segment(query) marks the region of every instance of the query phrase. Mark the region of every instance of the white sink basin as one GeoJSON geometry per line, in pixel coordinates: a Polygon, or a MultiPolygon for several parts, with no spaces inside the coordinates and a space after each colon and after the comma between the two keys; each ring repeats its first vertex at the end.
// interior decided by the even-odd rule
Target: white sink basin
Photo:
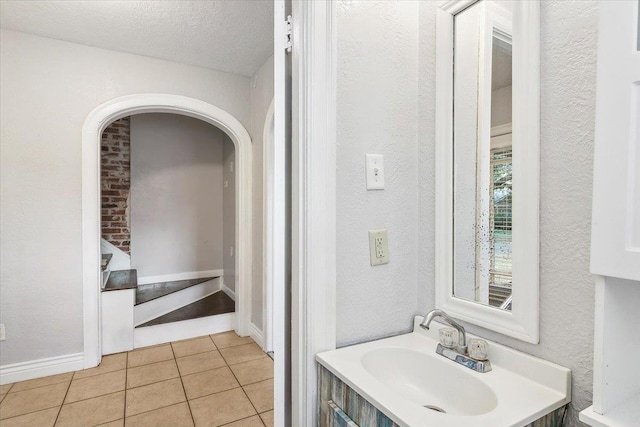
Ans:
{"type": "Polygon", "coordinates": [[[472,416],[486,413],[494,409],[497,405],[497,399],[495,393],[485,384],[469,373],[455,368],[455,363],[436,354],[431,355],[409,349],[398,347],[384,347],[371,350],[363,355],[362,362],[364,369],[381,382],[387,385],[405,399],[414,402],[418,405],[436,408],[448,414],[472,416]]]}
{"type": "Polygon", "coordinates": [[[489,352],[492,370],[486,373],[479,373],[435,353],[438,331],[443,326],[434,322],[428,332],[418,326],[423,317],[416,317],[412,333],[343,348],[318,354],[316,360],[399,425],[405,427],[493,427],[524,426],[570,402],[571,373],[568,369],[494,343],[489,343],[489,352]]]}

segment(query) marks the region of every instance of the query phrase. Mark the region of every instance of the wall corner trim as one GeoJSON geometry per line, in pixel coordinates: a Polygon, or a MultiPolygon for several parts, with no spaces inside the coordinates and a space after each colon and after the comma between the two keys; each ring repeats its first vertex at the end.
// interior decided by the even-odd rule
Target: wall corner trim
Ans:
{"type": "Polygon", "coordinates": [[[12,383],[48,376],[80,370],[84,368],[84,353],[75,353],[66,355],[28,361],[0,366],[0,385],[12,383]]]}
{"type": "Polygon", "coordinates": [[[250,337],[263,349],[264,349],[264,338],[262,330],[259,329],[255,324],[251,323],[250,325],[249,332],[250,337]]]}

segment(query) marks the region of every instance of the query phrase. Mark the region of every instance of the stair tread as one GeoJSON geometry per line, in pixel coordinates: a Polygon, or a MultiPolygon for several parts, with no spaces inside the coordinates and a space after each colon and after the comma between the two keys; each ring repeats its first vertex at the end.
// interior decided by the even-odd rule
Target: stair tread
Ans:
{"type": "Polygon", "coordinates": [[[136,298],[135,305],[137,305],[159,298],[184,289],[215,279],[220,276],[213,277],[194,279],[177,281],[163,282],[141,285],[138,286],[136,293],[136,298]]]}
{"type": "Polygon", "coordinates": [[[106,285],[103,290],[108,291],[130,289],[135,289],[137,286],[137,270],[133,269],[131,270],[125,270],[111,271],[109,278],[106,285]]]}
{"type": "Polygon", "coordinates": [[[186,320],[234,312],[235,310],[235,302],[221,290],[211,295],[193,303],[137,326],[136,328],[156,325],[186,320]]]}
{"type": "Polygon", "coordinates": [[[105,271],[107,268],[113,256],[113,254],[102,254],[101,257],[101,267],[102,271],[105,271]]]}

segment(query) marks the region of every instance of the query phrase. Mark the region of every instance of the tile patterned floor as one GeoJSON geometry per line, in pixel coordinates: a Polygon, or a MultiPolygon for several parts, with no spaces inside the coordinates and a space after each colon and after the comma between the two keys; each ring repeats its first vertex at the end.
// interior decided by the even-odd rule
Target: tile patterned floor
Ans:
{"type": "Polygon", "coordinates": [[[171,427],[204,426],[253,427],[273,426],[273,362],[249,337],[243,338],[232,332],[219,334],[145,348],[103,357],[101,365],[95,368],[0,386],[0,423],[1,427],[34,426],[120,427],[127,426],[171,427]]]}

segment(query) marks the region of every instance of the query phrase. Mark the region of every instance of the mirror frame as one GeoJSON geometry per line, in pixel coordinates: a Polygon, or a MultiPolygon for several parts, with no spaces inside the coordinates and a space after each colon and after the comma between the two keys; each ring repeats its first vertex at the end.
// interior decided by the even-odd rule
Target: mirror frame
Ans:
{"type": "MultiPolygon", "coordinates": [[[[512,290],[513,299],[512,310],[508,311],[455,297],[453,291],[453,231],[454,175],[453,152],[454,143],[453,126],[453,61],[454,19],[455,15],[480,0],[450,0],[441,3],[437,9],[436,88],[436,247],[435,261],[436,306],[458,319],[534,344],[539,342],[539,137],[540,84],[539,75],[540,6],[539,1],[513,1],[513,31],[512,122],[513,134],[517,135],[518,145],[513,147],[513,184],[515,195],[513,199],[513,225],[512,274],[514,286],[512,290]]],[[[485,23],[491,23],[484,12],[485,23]]],[[[484,80],[491,78],[484,72],[484,80]]],[[[493,27],[484,32],[493,33],[493,27]]],[[[480,81],[480,86],[487,83],[480,81]]]]}

